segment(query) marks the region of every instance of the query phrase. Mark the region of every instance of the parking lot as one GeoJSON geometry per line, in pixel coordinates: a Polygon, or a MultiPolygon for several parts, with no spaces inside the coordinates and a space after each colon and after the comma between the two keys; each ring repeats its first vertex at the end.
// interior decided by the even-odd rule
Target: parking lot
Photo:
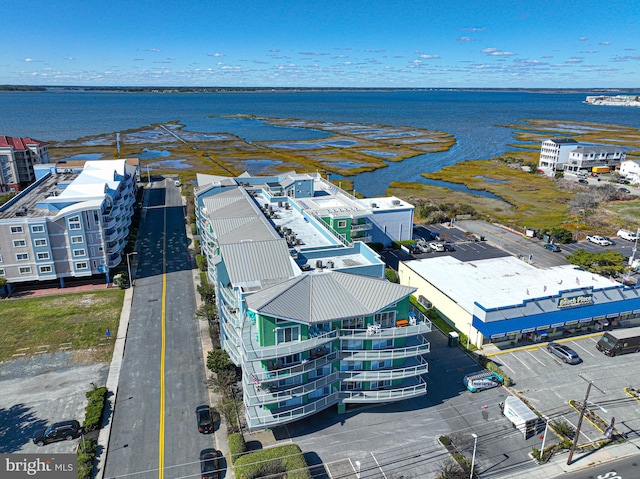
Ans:
{"type": "MultiPolygon", "coordinates": [[[[546,346],[535,347],[507,352],[491,357],[515,382],[513,389],[527,399],[531,405],[546,417],[552,420],[564,419],[575,427],[579,414],[567,406],[570,399],[583,401],[590,381],[596,386],[591,388],[588,407],[608,423],[615,416],[616,430],[632,439],[640,438],[640,403],[629,397],[624,391],[626,386],[640,387],[640,379],[637,374],[640,364],[640,354],[629,354],[611,358],[599,352],[595,347],[600,335],[594,334],[560,342],[574,350],[582,360],[581,364],[573,365],[565,364],[559,358],[547,351],[546,346]]],[[[584,443],[604,438],[603,434],[584,420],[579,443],[584,443]]]]}

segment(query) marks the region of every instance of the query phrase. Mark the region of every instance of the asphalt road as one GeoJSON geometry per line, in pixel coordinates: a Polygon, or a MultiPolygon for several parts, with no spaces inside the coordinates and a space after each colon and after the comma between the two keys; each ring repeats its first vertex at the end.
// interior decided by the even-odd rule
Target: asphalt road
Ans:
{"type": "Polygon", "coordinates": [[[569,473],[558,476],[564,479],[636,479],[640,477],[640,466],[637,457],[630,457],[603,465],[592,466],[587,470],[580,471],[573,473],[569,473]]]}
{"type": "Polygon", "coordinates": [[[195,407],[208,402],[195,309],[195,300],[182,203],[178,188],[168,181],[154,184],[149,191],[139,235],[143,239],[139,248],[132,308],[110,438],[106,461],[105,478],[128,477],[135,479],[196,477],[200,474],[199,461],[200,450],[214,446],[213,435],[205,436],[197,433],[195,407]],[[163,303],[163,287],[166,280],[166,285],[163,303]],[[164,390],[164,405],[160,396],[164,390]]]}

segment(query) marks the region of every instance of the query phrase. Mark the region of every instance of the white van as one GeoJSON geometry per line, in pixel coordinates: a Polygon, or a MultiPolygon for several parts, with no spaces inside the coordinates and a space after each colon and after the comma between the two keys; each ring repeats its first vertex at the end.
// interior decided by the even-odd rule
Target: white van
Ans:
{"type": "Polygon", "coordinates": [[[617,236],[620,238],[631,241],[636,241],[638,238],[637,234],[631,231],[622,229],[617,232],[617,236]]]}

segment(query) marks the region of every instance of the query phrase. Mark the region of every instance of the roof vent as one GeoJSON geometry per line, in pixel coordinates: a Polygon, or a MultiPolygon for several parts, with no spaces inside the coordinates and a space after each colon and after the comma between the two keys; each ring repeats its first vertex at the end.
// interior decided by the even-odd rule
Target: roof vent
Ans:
{"type": "Polygon", "coordinates": [[[399,206],[401,204],[400,200],[396,199],[394,200],[392,200],[392,205],[397,206],[399,206]]]}
{"type": "Polygon", "coordinates": [[[322,270],[323,268],[323,264],[322,260],[318,259],[317,261],[316,259],[316,269],[322,270]]]}

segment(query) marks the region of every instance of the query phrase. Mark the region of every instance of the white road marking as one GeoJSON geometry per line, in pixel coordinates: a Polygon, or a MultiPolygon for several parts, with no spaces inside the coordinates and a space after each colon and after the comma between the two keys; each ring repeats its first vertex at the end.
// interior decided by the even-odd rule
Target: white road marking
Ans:
{"type": "Polygon", "coordinates": [[[535,360],[540,363],[540,364],[544,366],[544,363],[537,358],[528,350],[526,352],[535,360]]]}
{"type": "Polygon", "coordinates": [[[516,359],[524,365],[527,369],[531,370],[531,368],[523,361],[514,354],[510,355],[515,359],[516,359]]]}
{"type": "Polygon", "coordinates": [[[387,477],[380,465],[378,461],[375,457],[373,453],[372,452],[370,453],[376,463],[382,474],[384,478],[385,479],[387,479],[387,477]]]}
{"type": "MultiPolygon", "coordinates": [[[[575,429],[576,429],[576,425],[575,425],[570,421],[563,415],[561,417],[575,429]]],[[[591,440],[581,429],[580,434],[581,434],[589,441],[591,442],[591,440]]]]}
{"type": "Polygon", "coordinates": [[[593,357],[595,357],[595,355],[591,352],[585,348],[579,345],[577,342],[573,341],[572,342],[573,345],[578,347],[593,357]]]}

